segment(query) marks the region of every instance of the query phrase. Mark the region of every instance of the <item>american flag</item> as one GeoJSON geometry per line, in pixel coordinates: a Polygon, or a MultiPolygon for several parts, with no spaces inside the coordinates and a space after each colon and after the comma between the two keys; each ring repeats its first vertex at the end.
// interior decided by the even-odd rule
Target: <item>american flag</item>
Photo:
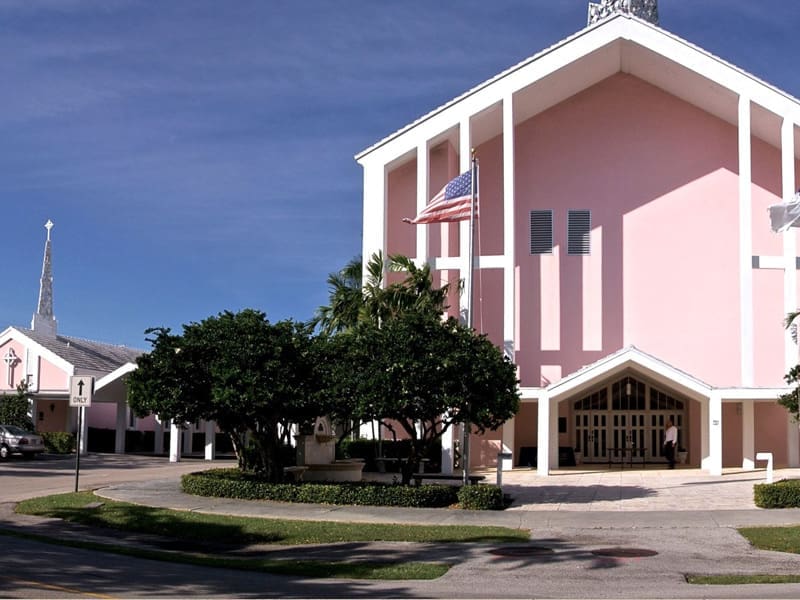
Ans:
{"type": "MultiPolygon", "coordinates": [[[[471,171],[466,171],[446,184],[439,193],[435,195],[429,204],[413,219],[407,218],[402,220],[412,224],[421,224],[459,221],[469,219],[472,199],[472,180],[471,171]]],[[[477,218],[477,204],[475,214],[477,218]]]]}

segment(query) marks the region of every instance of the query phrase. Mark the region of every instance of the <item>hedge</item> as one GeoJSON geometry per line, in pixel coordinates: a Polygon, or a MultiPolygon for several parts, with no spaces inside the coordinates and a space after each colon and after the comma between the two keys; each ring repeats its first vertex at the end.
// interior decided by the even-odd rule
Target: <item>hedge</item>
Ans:
{"type": "Polygon", "coordinates": [[[75,435],[67,432],[42,432],[38,434],[42,437],[47,452],[57,454],[69,454],[75,451],[75,435]]]}
{"type": "MultiPolygon", "coordinates": [[[[186,474],[181,477],[182,491],[195,495],[256,500],[266,500],[301,503],[317,503],[321,504],[414,507],[446,507],[456,504],[459,500],[457,487],[445,485],[408,486],[376,482],[300,483],[268,483],[251,474],[235,469],[214,469],[206,471],[186,474]]],[[[470,501],[477,507],[478,502],[470,497],[470,501]]]]}
{"type": "Polygon", "coordinates": [[[800,480],[796,479],[784,479],[771,484],[767,483],[757,484],[754,485],[754,501],[756,505],[761,508],[795,508],[800,507],[800,480]]]}
{"type": "Polygon", "coordinates": [[[504,507],[504,496],[501,488],[495,485],[483,484],[459,487],[457,495],[459,504],[462,509],[471,510],[502,510],[504,507]]]}

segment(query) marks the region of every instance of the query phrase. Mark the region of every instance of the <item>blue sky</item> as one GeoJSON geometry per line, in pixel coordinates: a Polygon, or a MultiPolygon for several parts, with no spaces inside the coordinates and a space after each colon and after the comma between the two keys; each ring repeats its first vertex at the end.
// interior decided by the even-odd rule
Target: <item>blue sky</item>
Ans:
{"type": "MultiPolygon", "coordinates": [[[[0,325],[29,325],[37,300],[46,221],[52,218],[55,314],[62,334],[145,348],[143,331],[150,326],[179,327],[228,309],[258,308],[272,319],[308,319],[327,298],[326,277],[361,251],[361,171],[353,155],[491,76],[586,26],[587,0],[236,0],[1,0],[0,5],[0,217],[4,226],[0,264],[0,325]]],[[[800,98],[797,58],[800,2],[790,0],[660,0],[661,26],[800,98]]]]}

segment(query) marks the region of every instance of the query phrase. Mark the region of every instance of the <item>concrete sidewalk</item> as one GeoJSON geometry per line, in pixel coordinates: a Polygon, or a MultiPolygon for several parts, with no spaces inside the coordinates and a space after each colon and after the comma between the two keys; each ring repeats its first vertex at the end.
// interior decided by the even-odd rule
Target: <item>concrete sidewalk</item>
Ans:
{"type": "Polygon", "coordinates": [[[177,479],[115,484],[95,491],[102,497],[125,502],[197,512],[286,519],[383,523],[493,525],[530,530],[557,528],[584,529],[619,529],[732,528],[751,525],[777,525],[800,524],[800,509],[763,510],[755,508],[752,502],[752,474],[737,473],[710,482],[696,472],[667,471],[667,478],[656,472],[645,474],[628,473],[611,477],[607,473],[571,474],[553,478],[558,484],[538,477],[531,481],[522,481],[530,474],[520,473],[517,482],[502,486],[516,501],[506,511],[472,511],[445,509],[318,505],[211,498],[184,494],[177,479]],[[640,503],[637,494],[644,494],[647,504],[640,503]]]}

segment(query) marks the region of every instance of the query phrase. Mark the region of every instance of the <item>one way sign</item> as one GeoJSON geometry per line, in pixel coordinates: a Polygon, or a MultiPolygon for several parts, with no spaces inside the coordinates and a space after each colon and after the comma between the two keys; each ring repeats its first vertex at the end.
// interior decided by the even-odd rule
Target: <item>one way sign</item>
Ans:
{"type": "Polygon", "coordinates": [[[72,407],[87,407],[91,405],[94,387],[94,377],[84,376],[70,376],[70,394],[69,405],[72,407]]]}

